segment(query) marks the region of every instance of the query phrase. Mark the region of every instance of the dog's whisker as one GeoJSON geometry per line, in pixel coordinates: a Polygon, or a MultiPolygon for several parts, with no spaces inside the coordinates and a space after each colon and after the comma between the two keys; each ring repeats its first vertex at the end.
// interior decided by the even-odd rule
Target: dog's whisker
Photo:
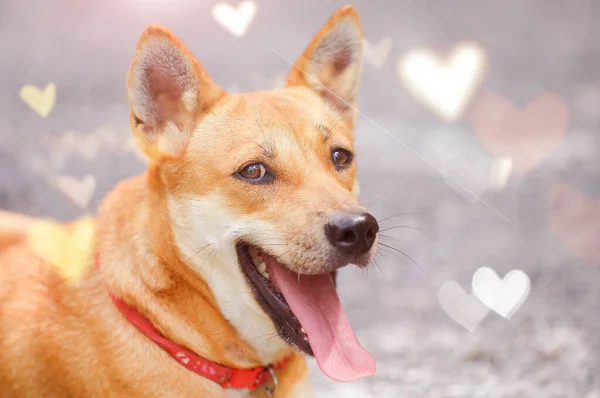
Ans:
{"type": "MultiPolygon", "coordinates": [[[[379,265],[378,259],[379,261],[378,255],[377,253],[371,262],[379,271],[383,271],[380,264],[379,265]]],[[[365,267],[367,274],[370,267],[365,267]]]]}
{"type": "MultiPolygon", "coordinates": [[[[292,266],[296,266],[298,257],[302,255],[303,254],[299,252],[295,254],[295,255],[289,263],[294,265],[292,266]]],[[[288,273],[291,274],[294,272],[291,268],[287,268],[288,273]]],[[[301,272],[298,272],[298,282],[300,282],[300,276],[301,272]]]]}
{"type": "MultiPolygon", "coordinates": [[[[258,339],[263,343],[264,343],[272,339],[279,337],[278,333],[274,332],[276,333],[269,333],[262,336],[258,339]]],[[[283,347],[286,348],[288,347],[283,347]]]]}
{"type": "Polygon", "coordinates": [[[378,223],[381,223],[387,220],[398,217],[402,216],[413,215],[423,215],[427,213],[419,212],[410,212],[408,213],[400,213],[390,216],[384,218],[380,220],[378,220],[378,223]]]}
{"type": "Polygon", "coordinates": [[[385,248],[387,248],[395,251],[401,254],[407,258],[416,265],[429,277],[430,275],[423,269],[421,265],[416,262],[412,257],[400,250],[391,246],[384,244],[386,243],[379,242],[379,245],[385,248]]]}
{"type": "Polygon", "coordinates": [[[382,251],[377,251],[375,257],[381,259],[382,261],[389,262],[387,257],[386,257],[384,252],[382,251]]]}
{"type": "Polygon", "coordinates": [[[283,253],[281,253],[283,254],[279,257],[284,258],[285,254],[286,255],[294,249],[292,248],[290,248],[290,249],[286,251],[283,253]]]}
{"type": "Polygon", "coordinates": [[[394,236],[393,236],[382,234],[377,235],[381,238],[383,238],[393,240],[400,243],[404,242],[399,238],[394,236]]]}
{"type": "MultiPolygon", "coordinates": [[[[381,265],[379,264],[379,260],[383,258],[380,252],[378,251],[374,253],[376,254],[375,255],[369,264],[369,265],[373,264],[374,265],[381,271],[382,271],[381,265]]],[[[368,269],[371,267],[365,267],[368,273],[368,269]]]]}
{"type": "Polygon", "coordinates": [[[209,243],[203,246],[199,249],[193,254],[187,258],[185,260],[186,263],[192,259],[204,250],[214,244],[219,243],[222,241],[217,241],[215,242],[209,243]]]}
{"type": "Polygon", "coordinates": [[[429,234],[430,234],[430,232],[422,228],[417,227],[413,226],[403,225],[399,225],[397,226],[387,227],[383,229],[380,230],[379,233],[384,232],[395,229],[399,229],[404,228],[416,230],[429,234]]]}

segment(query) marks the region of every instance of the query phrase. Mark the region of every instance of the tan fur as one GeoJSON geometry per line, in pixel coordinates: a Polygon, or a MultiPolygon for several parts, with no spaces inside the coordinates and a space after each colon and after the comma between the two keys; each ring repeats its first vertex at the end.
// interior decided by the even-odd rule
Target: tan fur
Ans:
{"type": "Polygon", "coordinates": [[[225,241],[231,237],[227,225],[242,226],[236,237],[267,245],[278,240],[287,243],[289,254],[273,245],[270,251],[284,259],[293,257],[303,273],[326,272],[327,253],[318,237],[326,216],[335,209],[362,207],[352,192],[358,192],[354,166],[340,173],[330,164],[331,145],[352,149],[354,112],[339,101],[354,103],[359,60],[341,70],[334,55],[326,52],[337,48],[335,42],[324,46],[326,53],[315,54],[321,39],[336,29],[340,20],[347,30],[349,17],[354,27],[350,42],[362,34],[356,13],[350,6],[340,9],[317,35],[296,65],[314,72],[336,97],[304,80],[295,68],[291,71],[288,88],[270,92],[229,95],[215,85],[186,47],[172,33],[157,25],[144,31],[131,65],[128,82],[131,108],[131,127],[138,143],[152,161],[146,174],[120,183],[106,198],[98,211],[95,250],[101,260],[99,269],[93,267],[94,259],[90,256],[86,277],[75,283],[65,282],[51,266],[33,254],[24,241],[31,219],[0,213],[0,389],[2,397],[193,397],[263,396],[263,388],[252,394],[223,388],[185,369],[123,318],[108,296],[106,286],[149,318],[162,334],[213,361],[232,367],[250,367],[274,363],[291,354],[291,363],[278,373],[279,384],[275,397],[305,397],[310,390],[305,359],[277,337],[269,345],[253,337],[243,323],[223,297],[233,297],[233,305],[248,311],[246,322],[263,322],[264,331],[273,328],[240,281],[239,265],[230,263],[231,246],[212,263],[215,279],[194,255],[200,239],[225,241]],[[264,148],[274,148],[275,156],[266,160],[278,174],[278,183],[271,186],[250,185],[231,176],[245,161],[266,159],[264,148]],[[223,286],[217,282],[220,274],[231,278],[235,286],[223,286]],[[218,216],[211,228],[209,206],[218,206],[218,216]],[[171,64],[155,63],[166,54],[175,61],[171,64]],[[324,69],[311,64],[316,56],[324,69]],[[225,296],[228,288],[235,296],[225,296]],[[207,231],[194,229],[201,224],[207,231]]]}
{"type": "Polygon", "coordinates": [[[3,247],[7,247],[16,243],[24,239],[30,226],[34,221],[32,218],[21,215],[0,211],[0,251],[3,247]]]}

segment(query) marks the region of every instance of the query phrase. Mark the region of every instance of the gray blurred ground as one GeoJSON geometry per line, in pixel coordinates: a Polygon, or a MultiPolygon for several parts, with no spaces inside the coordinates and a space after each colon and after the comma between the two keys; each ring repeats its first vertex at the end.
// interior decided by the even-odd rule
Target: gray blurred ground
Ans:
{"type": "MultiPolygon", "coordinates": [[[[383,249],[377,266],[366,273],[348,270],[341,274],[340,288],[344,304],[363,344],[374,353],[378,363],[377,376],[347,384],[330,382],[314,368],[314,385],[320,397],[490,398],[600,398],[600,263],[583,264],[580,254],[549,230],[548,195],[557,182],[567,181],[591,198],[600,194],[600,137],[600,3],[595,0],[428,1],[354,1],[362,19],[366,38],[374,43],[388,35],[394,43],[380,70],[370,61],[365,62],[360,104],[363,114],[356,128],[363,199],[379,218],[408,213],[383,222],[384,227],[407,225],[427,230],[399,228],[387,232],[396,238],[384,241],[410,256],[422,269],[393,249],[383,249]],[[512,178],[502,190],[484,190],[479,203],[445,180],[434,168],[386,134],[381,127],[427,159],[456,150],[456,146],[440,145],[449,137],[460,137],[456,158],[466,150],[485,160],[490,156],[477,142],[467,116],[455,124],[444,123],[400,85],[396,72],[397,60],[410,49],[425,46],[443,54],[461,40],[475,40],[487,50],[489,67],[475,99],[487,92],[499,93],[520,107],[546,92],[558,93],[569,105],[569,128],[561,145],[524,178],[512,178]],[[490,312],[473,334],[451,320],[440,308],[436,293],[445,281],[455,280],[469,293],[472,274],[481,266],[492,267],[502,276],[512,269],[521,269],[531,278],[531,294],[510,321],[490,312]]],[[[168,25],[188,45],[218,84],[243,91],[268,88],[288,72],[289,65],[271,49],[294,60],[316,31],[343,1],[258,1],[258,11],[244,38],[234,37],[211,18],[212,1],[172,0],[0,0],[0,208],[68,220],[93,209],[117,181],[139,173],[145,166],[127,147],[128,137],[125,76],[136,42],[147,23],[168,25]],[[56,106],[48,119],[37,116],[17,96],[23,84],[43,85],[55,81],[58,91],[56,106]],[[56,184],[59,176],[82,178],[89,174],[97,180],[90,203],[82,208],[64,195],[56,184]],[[72,130],[77,143],[71,151],[64,134],[72,130]],[[97,150],[85,149],[84,140],[92,136],[97,150]]],[[[587,226],[586,233],[599,234],[599,212],[577,208],[587,226]]],[[[600,240],[589,249],[598,258],[600,240]]],[[[458,173],[451,177],[460,182],[470,177],[458,173]]]]}

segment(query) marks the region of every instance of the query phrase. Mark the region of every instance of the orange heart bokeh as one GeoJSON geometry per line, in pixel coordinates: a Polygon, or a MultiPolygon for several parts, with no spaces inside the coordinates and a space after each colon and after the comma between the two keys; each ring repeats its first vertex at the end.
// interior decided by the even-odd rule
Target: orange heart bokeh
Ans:
{"type": "Polygon", "coordinates": [[[569,112],[565,101],[559,96],[555,94],[544,94],[520,110],[500,95],[488,93],[481,98],[474,104],[471,114],[471,123],[481,144],[495,157],[512,159],[514,173],[518,176],[523,176],[535,168],[540,162],[560,145],[566,132],[569,119],[569,112]]]}
{"type": "Polygon", "coordinates": [[[558,184],[551,189],[547,198],[546,209],[549,227],[552,232],[558,237],[568,250],[572,252],[579,260],[588,265],[595,266],[600,265],[600,199],[591,199],[572,185],[563,182],[558,184]]]}

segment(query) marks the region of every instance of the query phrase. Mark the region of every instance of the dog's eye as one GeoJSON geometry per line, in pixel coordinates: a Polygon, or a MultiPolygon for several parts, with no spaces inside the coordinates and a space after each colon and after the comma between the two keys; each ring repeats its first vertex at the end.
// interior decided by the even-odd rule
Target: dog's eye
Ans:
{"type": "Polygon", "coordinates": [[[342,169],[347,167],[351,164],[353,155],[349,150],[338,148],[332,151],[332,160],[337,169],[342,169]]]}
{"type": "Polygon", "coordinates": [[[245,166],[236,173],[236,176],[244,180],[251,182],[269,182],[265,180],[271,180],[271,176],[266,168],[263,164],[259,163],[256,163],[245,166]]]}

